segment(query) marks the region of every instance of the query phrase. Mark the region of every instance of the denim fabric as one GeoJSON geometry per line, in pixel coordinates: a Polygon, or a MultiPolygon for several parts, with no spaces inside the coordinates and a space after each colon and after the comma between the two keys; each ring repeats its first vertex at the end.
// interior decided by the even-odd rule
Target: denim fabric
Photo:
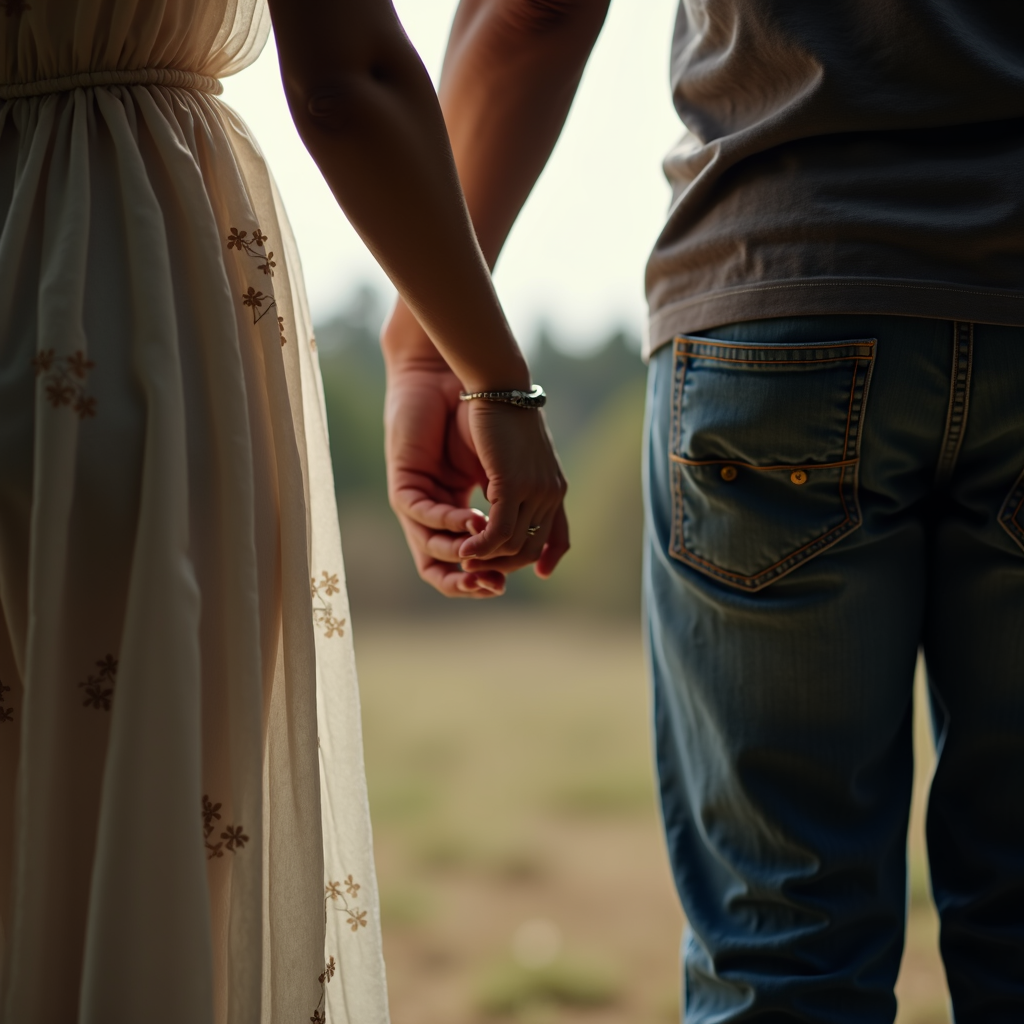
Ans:
{"type": "Polygon", "coordinates": [[[941,918],[941,947],[958,1024],[1024,1022],[1024,329],[901,317],[829,316],[744,322],[680,340],[656,354],[650,367],[645,465],[645,599],[663,816],[673,870],[689,924],[684,943],[685,1020],[694,1024],[713,1021],[892,1022],[906,913],[906,837],[912,778],[912,682],[919,646],[925,650],[938,761],[928,805],[927,832],[933,890],[941,918]]]}

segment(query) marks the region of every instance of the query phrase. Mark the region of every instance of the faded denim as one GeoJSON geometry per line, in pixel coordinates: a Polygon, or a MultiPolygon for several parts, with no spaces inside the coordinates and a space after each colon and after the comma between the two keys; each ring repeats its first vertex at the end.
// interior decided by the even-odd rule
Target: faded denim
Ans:
{"type": "Polygon", "coordinates": [[[680,340],[654,354],[649,377],[645,464],[645,599],[663,816],[673,871],[689,924],[684,943],[685,1021],[892,1022],[897,1008],[893,991],[902,953],[907,900],[906,838],[912,778],[912,684],[918,649],[925,649],[938,762],[928,805],[927,832],[933,889],[942,922],[941,947],[958,1024],[1024,1022],[1024,328],[883,316],[827,316],[745,322],[680,340]]]}

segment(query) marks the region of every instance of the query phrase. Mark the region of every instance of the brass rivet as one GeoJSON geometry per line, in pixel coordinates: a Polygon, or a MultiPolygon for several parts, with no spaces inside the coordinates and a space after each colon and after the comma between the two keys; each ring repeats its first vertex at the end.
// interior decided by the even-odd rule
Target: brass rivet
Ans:
{"type": "Polygon", "coordinates": [[[802,485],[807,481],[808,477],[807,473],[804,470],[796,469],[790,475],[791,482],[797,485],[802,485]]]}
{"type": "Polygon", "coordinates": [[[720,471],[721,478],[727,482],[735,480],[738,474],[736,467],[731,465],[723,465],[720,471]]]}

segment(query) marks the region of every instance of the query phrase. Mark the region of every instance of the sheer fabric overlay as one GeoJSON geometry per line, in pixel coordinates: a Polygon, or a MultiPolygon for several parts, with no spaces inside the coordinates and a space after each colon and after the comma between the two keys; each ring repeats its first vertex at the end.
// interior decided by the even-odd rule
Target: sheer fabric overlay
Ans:
{"type": "MultiPolygon", "coordinates": [[[[388,1019],[353,652],[320,376],[298,258],[281,202],[258,146],[234,111],[203,91],[152,84],[113,84],[0,101],[0,710],[0,919],[3,947],[0,1023],[109,1024],[143,1018],[158,1024],[327,1021],[378,1024],[388,1019]]],[[[270,31],[265,3],[252,0],[0,0],[0,87],[82,73],[167,68],[217,79],[255,60],[270,31]]]]}

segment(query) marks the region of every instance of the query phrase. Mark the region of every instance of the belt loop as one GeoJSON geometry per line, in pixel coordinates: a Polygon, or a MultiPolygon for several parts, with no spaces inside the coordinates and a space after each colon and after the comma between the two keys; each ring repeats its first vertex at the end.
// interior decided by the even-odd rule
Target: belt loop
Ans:
{"type": "Polygon", "coordinates": [[[949,404],[945,427],[935,480],[936,485],[945,485],[952,475],[960,451],[968,415],[973,354],[974,323],[953,322],[953,356],[949,404]]]}

